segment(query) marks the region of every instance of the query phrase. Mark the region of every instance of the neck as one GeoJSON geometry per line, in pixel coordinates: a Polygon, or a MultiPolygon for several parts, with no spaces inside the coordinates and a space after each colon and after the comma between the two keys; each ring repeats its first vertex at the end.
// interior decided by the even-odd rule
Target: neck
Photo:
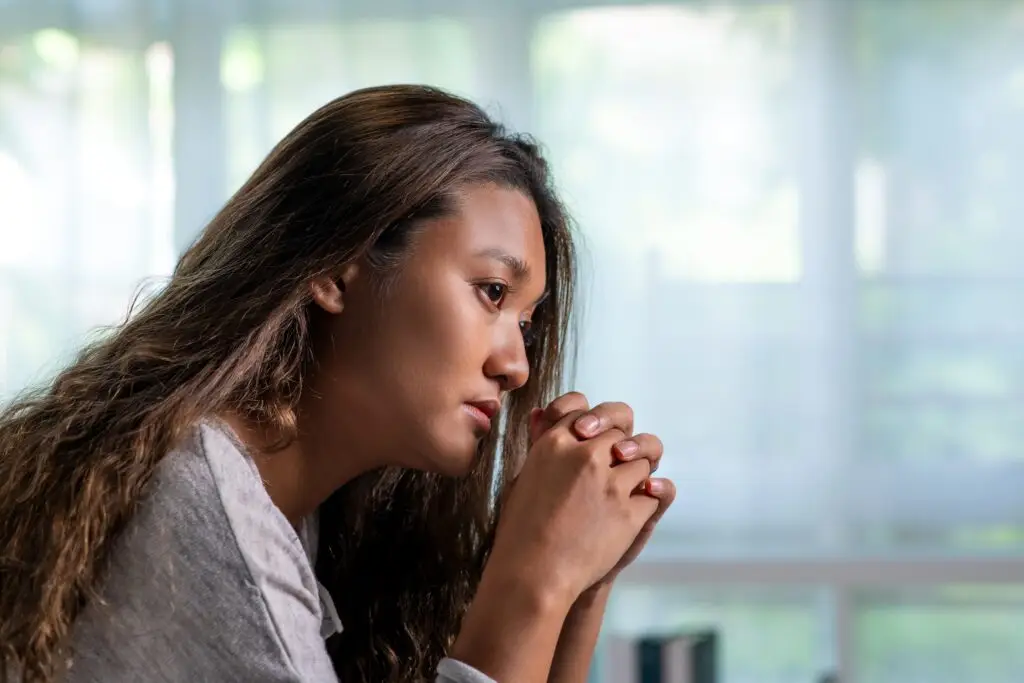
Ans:
{"type": "Polygon", "coordinates": [[[332,429],[320,428],[321,424],[314,414],[304,412],[298,422],[298,436],[281,448],[273,448],[281,440],[278,431],[235,414],[228,414],[222,418],[234,431],[252,457],[271,499],[296,529],[302,520],[315,512],[326,499],[347,482],[384,463],[369,462],[356,456],[354,452],[339,453],[336,444],[353,444],[352,440],[346,439],[332,429]]]}

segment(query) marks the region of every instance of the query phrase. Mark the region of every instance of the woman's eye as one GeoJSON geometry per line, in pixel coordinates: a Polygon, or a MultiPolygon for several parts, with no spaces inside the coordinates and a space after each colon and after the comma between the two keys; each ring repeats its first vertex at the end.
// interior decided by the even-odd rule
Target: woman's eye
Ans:
{"type": "Polygon", "coordinates": [[[536,336],[532,327],[532,321],[520,321],[520,328],[524,341],[524,345],[528,348],[532,346],[536,336]]]}
{"type": "Polygon", "coordinates": [[[486,283],[481,286],[484,293],[490,302],[498,306],[503,302],[508,290],[507,286],[501,283],[486,283]]]}

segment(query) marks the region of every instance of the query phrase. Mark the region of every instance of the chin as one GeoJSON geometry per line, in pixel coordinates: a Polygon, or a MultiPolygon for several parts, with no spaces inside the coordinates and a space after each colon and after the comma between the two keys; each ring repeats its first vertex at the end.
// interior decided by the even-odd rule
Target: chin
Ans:
{"type": "Polygon", "coordinates": [[[436,449],[429,463],[429,470],[436,474],[451,477],[462,477],[468,475],[473,469],[479,459],[480,439],[473,438],[465,443],[452,443],[449,439],[447,443],[439,444],[440,448],[436,449]]]}
{"type": "Polygon", "coordinates": [[[467,420],[464,412],[460,410],[452,420],[452,414],[442,415],[441,418],[422,423],[422,428],[407,435],[410,440],[405,451],[410,459],[405,462],[405,466],[448,477],[462,477],[472,472],[480,457],[481,444],[489,435],[467,420]],[[418,448],[412,444],[418,444],[418,448]]]}

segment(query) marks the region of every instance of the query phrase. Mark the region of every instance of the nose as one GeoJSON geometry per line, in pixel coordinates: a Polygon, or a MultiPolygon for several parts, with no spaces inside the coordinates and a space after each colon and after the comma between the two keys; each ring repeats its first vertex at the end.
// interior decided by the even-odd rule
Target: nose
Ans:
{"type": "Polygon", "coordinates": [[[497,381],[502,392],[512,391],[521,387],[528,381],[530,372],[529,361],[527,357],[524,341],[517,322],[512,333],[502,335],[503,339],[497,340],[485,363],[484,372],[488,377],[497,381]]]}

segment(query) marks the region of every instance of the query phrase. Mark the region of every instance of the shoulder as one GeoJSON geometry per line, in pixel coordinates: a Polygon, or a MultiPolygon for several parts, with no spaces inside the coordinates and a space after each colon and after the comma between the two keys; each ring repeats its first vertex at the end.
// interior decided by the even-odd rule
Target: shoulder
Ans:
{"type": "Polygon", "coordinates": [[[131,522],[116,543],[101,591],[101,601],[90,602],[73,628],[70,682],[136,680],[140,671],[155,672],[154,680],[335,681],[319,631],[321,616],[314,575],[294,531],[267,495],[255,467],[225,431],[207,423],[192,428],[182,444],[161,460],[131,522]]]}

